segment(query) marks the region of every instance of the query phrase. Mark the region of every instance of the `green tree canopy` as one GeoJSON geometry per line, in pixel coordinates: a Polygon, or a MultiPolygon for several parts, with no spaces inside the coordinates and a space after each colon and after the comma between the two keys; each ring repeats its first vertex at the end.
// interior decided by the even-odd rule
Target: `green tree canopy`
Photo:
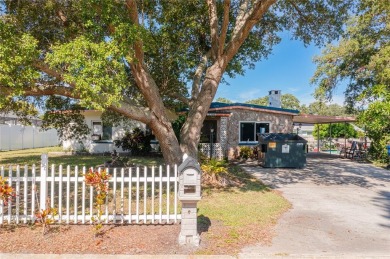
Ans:
{"type": "Polygon", "coordinates": [[[263,96],[265,97],[259,97],[259,98],[247,101],[244,103],[259,105],[264,106],[268,106],[268,96],[263,96]]]}
{"type": "Polygon", "coordinates": [[[330,45],[323,51],[322,55],[316,58],[317,68],[312,82],[318,85],[316,92],[318,97],[324,97],[331,98],[333,91],[341,81],[348,81],[346,92],[346,101],[350,109],[354,108],[362,111],[358,119],[360,124],[366,126],[367,134],[373,141],[371,146],[374,155],[379,159],[383,161],[388,159],[385,149],[385,145],[390,139],[390,25],[390,6],[387,0],[362,0],[358,10],[358,14],[350,19],[345,32],[337,45],[330,45]]]}
{"type": "Polygon", "coordinates": [[[337,104],[327,104],[324,102],[320,101],[316,101],[314,102],[309,104],[305,109],[305,113],[310,114],[320,115],[329,116],[343,116],[348,115],[347,111],[345,107],[337,104]]]}
{"type": "Polygon", "coordinates": [[[318,134],[318,130],[320,139],[331,138],[329,137],[336,138],[354,138],[358,136],[358,133],[351,124],[345,123],[335,123],[331,124],[326,124],[320,125],[316,124],[313,131],[313,135],[317,140],[318,134]]]}
{"type": "MultiPolygon", "coordinates": [[[[299,110],[301,106],[300,105],[300,101],[294,95],[290,94],[282,94],[281,97],[281,104],[282,108],[288,109],[292,109],[299,110]]],[[[244,103],[260,105],[264,106],[268,106],[269,99],[268,96],[264,96],[259,98],[247,101],[244,103]]]]}
{"type": "MultiPolygon", "coordinates": [[[[252,68],[256,61],[266,58],[271,52],[274,45],[280,42],[279,32],[289,30],[294,39],[301,39],[305,45],[313,42],[319,45],[337,38],[350,11],[354,4],[353,0],[328,0],[324,1],[310,0],[269,0],[239,1],[231,0],[145,1],[129,0],[125,1],[95,0],[62,1],[58,0],[36,1],[22,1],[0,0],[0,108],[11,107],[11,103],[22,102],[45,109],[45,101],[54,97],[64,98],[67,109],[77,103],[81,107],[108,111],[122,118],[137,120],[149,126],[159,141],[165,160],[169,163],[180,162],[182,151],[196,157],[202,124],[220,83],[224,75],[232,77],[237,74],[243,74],[246,68],[252,68]],[[181,130],[179,143],[171,123],[173,110],[184,105],[188,107],[188,114],[181,130]]],[[[64,113],[64,109],[55,108],[55,114],[64,113]]]]}
{"type": "Polygon", "coordinates": [[[298,98],[291,94],[282,94],[281,98],[282,108],[289,109],[299,110],[301,106],[299,101],[298,98]]]}
{"type": "Polygon", "coordinates": [[[232,101],[226,98],[225,98],[220,97],[216,99],[216,102],[226,103],[231,104],[229,103],[234,103],[232,101]]]}

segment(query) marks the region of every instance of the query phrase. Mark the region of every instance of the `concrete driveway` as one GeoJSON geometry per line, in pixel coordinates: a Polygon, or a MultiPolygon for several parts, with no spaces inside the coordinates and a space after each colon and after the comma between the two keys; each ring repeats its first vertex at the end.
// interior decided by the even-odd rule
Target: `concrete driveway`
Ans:
{"type": "Polygon", "coordinates": [[[284,197],[292,203],[293,208],[282,216],[275,229],[275,236],[271,246],[264,246],[258,245],[244,248],[239,257],[246,258],[277,255],[282,256],[345,256],[349,257],[364,256],[371,256],[390,257],[390,171],[378,168],[371,165],[343,159],[328,155],[313,155],[308,154],[308,166],[304,169],[273,169],[256,166],[245,166],[245,169],[273,188],[282,191],[284,197]]]}

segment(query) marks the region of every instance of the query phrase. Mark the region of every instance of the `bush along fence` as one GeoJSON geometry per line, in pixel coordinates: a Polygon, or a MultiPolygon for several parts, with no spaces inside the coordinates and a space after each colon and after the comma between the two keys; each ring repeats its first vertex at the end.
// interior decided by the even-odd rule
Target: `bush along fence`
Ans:
{"type": "Polygon", "coordinates": [[[0,226],[6,224],[25,224],[32,223],[42,217],[42,213],[51,209],[56,212],[52,215],[52,224],[94,224],[97,218],[103,224],[170,224],[178,222],[181,218],[177,194],[178,190],[178,173],[177,166],[141,167],[111,169],[88,169],[84,167],[57,166],[53,165],[49,168],[47,155],[43,153],[40,167],[18,166],[11,166],[7,169],[0,167],[1,179],[6,179],[3,184],[14,189],[13,195],[6,198],[0,199],[0,226]],[[93,172],[108,174],[109,176],[104,178],[107,185],[106,193],[103,197],[92,179],[85,181],[87,175],[93,178],[93,172]],[[98,212],[97,200],[102,203],[98,212]]]}

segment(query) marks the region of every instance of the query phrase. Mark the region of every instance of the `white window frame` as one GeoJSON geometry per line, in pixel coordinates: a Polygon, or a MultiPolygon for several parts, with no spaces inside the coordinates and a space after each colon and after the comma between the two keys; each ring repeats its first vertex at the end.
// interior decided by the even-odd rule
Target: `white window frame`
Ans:
{"type": "Polygon", "coordinates": [[[269,132],[271,132],[271,127],[272,125],[270,121],[239,121],[239,126],[238,124],[239,130],[239,134],[238,139],[239,137],[239,143],[242,144],[251,144],[259,142],[257,141],[256,140],[256,133],[257,135],[256,131],[254,137],[255,140],[253,141],[241,141],[241,123],[255,123],[255,127],[256,129],[256,124],[264,123],[265,124],[269,124],[269,132]]]}
{"type": "Polygon", "coordinates": [[[113,128],[111,125],[111,139],[103,139],[104,135],[104,127],[105,127],[103,123],[103,121],[99,120],[91,120],[92,134],[93,135],[100,135],[100,140],[103,141],[112,141],[113,139],[113,128]],[[95,133],[94,130],[94,123],[100,123],[101,126],[100,133],[95,133]]]}
{"type": "Polygon", "coordinates": [[[91,120],[92,134],[93,135],[100,135],[101,138],[103,134],[103,123],[102,121],[94,120],[92,122],[91,120]],[[100,128],[100,133],[95,132],[94,123],[100,123],[101,129],[100,128]]]}

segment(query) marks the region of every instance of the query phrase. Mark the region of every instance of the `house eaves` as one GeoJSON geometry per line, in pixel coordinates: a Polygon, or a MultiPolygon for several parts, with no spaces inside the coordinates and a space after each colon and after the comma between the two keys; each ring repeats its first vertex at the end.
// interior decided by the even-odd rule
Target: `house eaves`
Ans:
{"type": "Polygon", "coordinates": [[[292,115],[298,115],[299,111],[297,110],[287,109],[272,107],[256,105],[252,104],[234,103],[230,104],[224,103],[213,102],[210,106],[209,112],[225,111],[236,110],[243,110],[250,111],[263,112],[279,114],[292,115]]]}
{"type": "Polygon", "coordinates": [[[325,116],[321,115],[303,114],[304,115],[300,115],[294,116],[293,121],[295,123],[319,124],[337,123],[350,122],[355,122],[356,118],[355,117],[345,116],[325,116]]]}

